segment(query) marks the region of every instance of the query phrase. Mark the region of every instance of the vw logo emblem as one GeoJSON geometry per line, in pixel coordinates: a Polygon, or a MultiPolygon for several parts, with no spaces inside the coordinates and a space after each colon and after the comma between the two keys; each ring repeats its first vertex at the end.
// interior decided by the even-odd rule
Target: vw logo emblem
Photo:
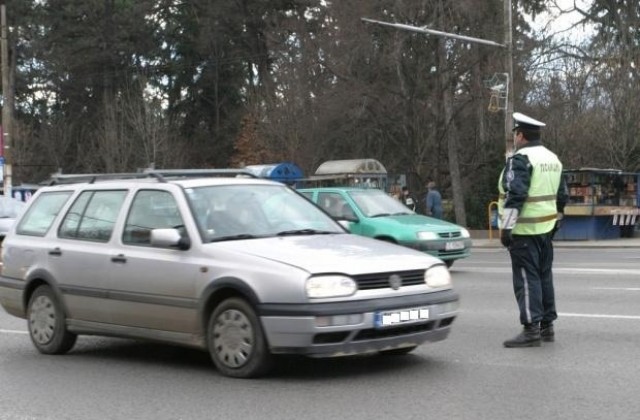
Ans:
{"type": "Polygon", "coordinates": [[[398,290],[402,285],[402,279],[399,275],[395,274],[394,274],[389,277],[389,283],[390,287],[394,290],[398,290]]]}

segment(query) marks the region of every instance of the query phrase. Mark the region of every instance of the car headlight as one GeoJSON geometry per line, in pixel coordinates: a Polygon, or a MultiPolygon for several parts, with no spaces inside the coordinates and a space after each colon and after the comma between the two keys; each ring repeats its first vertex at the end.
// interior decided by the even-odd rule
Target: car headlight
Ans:
{"type": "Polygon", "coordinates": [[[435,265],[425,271],[425,282],[429,288],[430,287],[437,288],[449,286],[451,285],[451,276],[449,271],[445,265],[435,265]]]}
{"type": "Polygon", "coordinates": [[[470,238],[470,233],[466,228],[462,228],[461,231],[461,236],[464,238],[470,238]]]}
{"type": "Polygon", "coordinates": [[[305,287],[307,296],[310,298],[321,298],[336,297],[349,296],[355,293],[357,289],[357,286],[355,281],[349,277],[338,275],[329,275],[325,276],[310,277],[307,281],[305,287]]]}
{"type": "Polygon", "coordinates": [[[417,238],[420,240],[435,240],[439,238],[438,234],[434,232],[425,231],[421,231],[416,233],[417,238]]]}

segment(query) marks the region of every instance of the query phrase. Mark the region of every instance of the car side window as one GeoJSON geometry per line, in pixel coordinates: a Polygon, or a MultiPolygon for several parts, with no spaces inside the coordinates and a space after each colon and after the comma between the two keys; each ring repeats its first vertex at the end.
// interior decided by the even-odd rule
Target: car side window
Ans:
{"type": "Polygon", "coordinates": [[[150,246],[151,242],[151,230],[158,229],[177,228],[180,232],[182,236],[186,235],[183,221],[177,204],[172,194],[166,191],[156,190],[141,190],[135,196],[127,217],[122,239],[123,243],[133,245],[150,246]]]}
{"type": "Polygon", "coordinates": [[[107,191],[86,191],[80,194],[67,213],[60,226],[59,231],[59,236],[63,238],[105,242],[109,241],[119,213],[127,193],[127,190],[109,190],[107,191]]]}
{"type": "Polygon", "coordinates": [[[352,212],[349,205],[346,201],[340,194],[336,193],[324,192],[318,193],[318,202],[317,204],[333,217],[336,218],[341,218],[346,216],[344,213],[346,208],[352,215],[352,212]]]}
{"type": "Polygon", "coordinates": [[[49,192],[40,194],[35,200],[19,223],[16,230],[17,234],[33,236],[45,236],[59,212],[72,194],[72,191],[62,191],[58,192],[49,192]]]}

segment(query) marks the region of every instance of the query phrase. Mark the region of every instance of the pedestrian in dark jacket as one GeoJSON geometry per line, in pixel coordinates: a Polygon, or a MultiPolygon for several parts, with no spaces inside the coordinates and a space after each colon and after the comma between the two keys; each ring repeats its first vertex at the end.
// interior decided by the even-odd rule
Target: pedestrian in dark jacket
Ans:
{"type": "Polygon", "coordinates": [[[426,209],[426,215],[432,217],[439,219],[443,219],[443,213],[442,200],[440,192],[436,188],[436,183],[433,181],[429,181],[427,185],[428,191],[425,199],[426,209]]]}

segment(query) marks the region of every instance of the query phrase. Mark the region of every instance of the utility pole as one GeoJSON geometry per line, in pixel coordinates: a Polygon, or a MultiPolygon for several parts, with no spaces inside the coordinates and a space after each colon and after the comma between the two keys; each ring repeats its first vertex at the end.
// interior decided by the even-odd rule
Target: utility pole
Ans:
{"type": "Polygon", "coordinates": [[[9,55],[7,36],[6,8],[5,4],[0,4],[0,22],[1,30],[0,47],[2,79],[2,92],[3,96],[2,109],[2,127],[3,149],[5,150],[0,151],[4,160],[4,171],[3,186],[4,194],[7,198],[12,196],[12,158],[11,147],[13,142],[12,137],[13,89],[11,85],[9,55]]]}
{"type": "Polygon", "coordinates": [[[513,92],[513,53],[512,30],[512,0],[503,0],[504,32],[504,43],[501,44],[493,41],[434,30],[430,29],[425,26],[419,27],[403,24],[385,22],[366,18],[360,18],[364,22],[392,27],[399,29],[422,33],[474,43],[503,48],[505,49],[504,60],[505,73],[507,74],[507,85],[506,89],[507,93],[504,125],[505,145],[505,158],[510,156],[513,152],[513,145],[512,122],[514,93],[513,92]]]}
{"type": "Polygon", "coordinates": [[[507,73],[507,93],[505,115],[505,159],[513,154],[513,143],[512,124],[513,106],[514,94],[513,90],[514,82],[513,68],[512,13],[512,0],[504,0],[504,46],[506,50],[504,61],[505,70],[507,73]]]}
{"type": "MultiPolygon", "coordinates": [[[[455,39],[467,42],[480,44],[503,48],[505,49],[505,57],[504,62],[506,67],[507,77],[507,102],[505,112],[504,128],[506,137],[505,156],[509,156],[513,151],[512,145],[513,141],[511,132],[513,108],[512,100],[513,96],[512,35],[511,0],[504,0],[505,38],[503,44],[489,40],[434,30],[425,26],[419,27],[403,24],[393,23],[380,21],[367,18],[360,18],[363,22],[396,28],[397,29],[405,30],[447,38],[455,39]]],[[[452,189],[454,206],[456,210],[456,222],[460,224],[466,224],[466,213],[464,207],[464,201],[462,188],[460,180],[455,178],[454,174],[459,174],[456,151],[454,146],[450,143],[456,139],[449,139],[448,149],[450,170],[452,177],[452,189]]],[[[447,107],[447,98],[446,96],[442,99],[447,107]]]]}

